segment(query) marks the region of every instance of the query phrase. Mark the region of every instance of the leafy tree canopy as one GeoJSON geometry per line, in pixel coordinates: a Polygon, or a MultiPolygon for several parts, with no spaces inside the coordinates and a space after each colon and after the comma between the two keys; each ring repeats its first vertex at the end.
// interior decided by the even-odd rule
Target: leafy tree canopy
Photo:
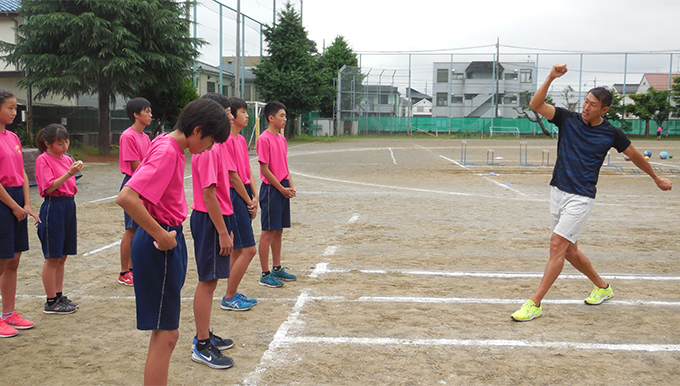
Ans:
{"type": "MultiPolygon", "coordinates": [[[[356,85],[354,91],[359,93],[364,77],[358,69],[358,60],[356,54],[342,36],[337,36],[333,42],[321,56],[319,62],[323,77],[322,94],[321,102],[319,108],[322,117],[333,117],[333,110],[334,104],[337,100],[337,88],[333,81],[338,77],[338,71],[344,66],[348,66],[348,71],[344,74],[345,78],[342,84],[342,91],[350,91],[352,82],[356,85]]],[[[348,104],[352,96],[348,94],[342,97],[349,100],[340,102],[344,105],[348,104]]]]}
{"type": "Polygon", "coordinates": [[[642,120],[646,122],[645,133],[645,137],[649,137],[650,127],[650,121],[653,120],[660,126],[667,120],[671,111],[671,106],[669,100],[669,90],[662,91],[656,90],[651,86],[645,94],[631,94],[630,96],[634,103],[630,108],[631,111],[642,120]]]}

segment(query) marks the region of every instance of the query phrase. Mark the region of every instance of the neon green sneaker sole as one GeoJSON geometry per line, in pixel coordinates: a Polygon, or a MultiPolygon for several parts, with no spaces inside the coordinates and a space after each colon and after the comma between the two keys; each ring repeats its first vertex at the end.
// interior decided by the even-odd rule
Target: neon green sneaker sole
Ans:
{"type": "Polygon", "coordinates": [[[527,300],[520,309],[511,315],[511,318],[516,321],[523,322],[532,320],[542,316],[542,306],[536,306],[532,300],[527,300]]]}
{"type": "Polygon", "coordinates": [[[584,299],[584,302],[588,305],[598,305],[609,299],[614,297],[613,289],[612,291],[610,284],[606,288],[602,288],[595,286],[593,290],[588,298],[584,299]]]}

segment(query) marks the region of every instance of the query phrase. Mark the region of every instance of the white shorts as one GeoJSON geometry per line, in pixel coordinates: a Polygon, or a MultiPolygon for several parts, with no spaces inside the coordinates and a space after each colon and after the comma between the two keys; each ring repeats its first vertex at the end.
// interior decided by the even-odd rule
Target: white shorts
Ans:
{"type": "Polygon", "coordinates": [[[585,225],[594,205],[594,199],[589,197],[564,192],[557,188],[552,186],[550,198],[550,213],[552,225],[552,232],[566,239],[572,243],[576,243],[585,225]]]}

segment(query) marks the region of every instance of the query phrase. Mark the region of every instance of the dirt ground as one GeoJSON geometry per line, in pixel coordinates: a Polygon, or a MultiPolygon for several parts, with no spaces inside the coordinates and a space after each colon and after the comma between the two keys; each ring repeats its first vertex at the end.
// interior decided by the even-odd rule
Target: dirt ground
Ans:
{"type": "MultiPolygon", "coordinates": [[[[275,290],[258,285],[259,263],[255,257],[238,291],[261,302],[249,312],[220,311],[217,298],[225,294],[226,282],[219,284],[211,318],[215,334],[234,339],[236,346],[224,353],[235,359],[235,367],[221,372],[190,361],[190,344],[195,332],[191,303],[197,280],[188,221],[184,230],[189,249],[189,271],[183,291],[180,338],[171,360],[169,384],[178,385],[680,385],[680,272],[678,231],[680,159],[659,160],[661,150],[680,156],[680,142],[634,141],[639,151],[651,150],[653,166],[677,185],[672,192],[661,192],[649,177],[639,174],[614,149],[601,174],[595,208],[578,245],[615,290],[616,298],[596,308],[582,304],[593,285],[568,264],[544,302],[544,316],[530,323],[513,323],[509,317],[536,289],[547,260],[550,233],[548,203],[551,168],[545,158],[548,151],[553,164],[556,140],[526,140],[526,157],[520,166],[520,140],[462,140],[426,138],[418,139],[363,139],[290,144],[288,160],[298,194],[292,203],[293,226],[283,233],[283,262],[299,279],[275,290]],[[495,165],[487,165],[492,150],[495,165]]],[[[123,232],[123,212],[113,201],[121,182],[117,162],[87,163],[78,184],[79,253],[66,262],[65,292],[81,306],[72,316],[43,314],[42,258],[36,233],[31,228],[31,249],[21,257],[16,305],[22,315],[36,322],[36,327],[13,338],[0,340],[3,384],[11,385],[141,385],[150,333],[136,330],[133,289],[116,283],[120,253],[117,245],[92,253],[120,240],[123,232]]],[[[41,202],[36,189],[30,189],[36,213],[41,202]]],[[[191,202],[191,179],[186,180],[187,199],[191,202]]],[[[253,224],[259,238],[259,216],[253,224]]]]}

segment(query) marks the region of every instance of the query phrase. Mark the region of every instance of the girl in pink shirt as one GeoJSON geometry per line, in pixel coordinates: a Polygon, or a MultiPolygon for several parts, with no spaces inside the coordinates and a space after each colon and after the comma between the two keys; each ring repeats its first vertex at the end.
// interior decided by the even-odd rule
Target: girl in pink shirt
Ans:
{"type": "Polygon", "coordinates": [[[83,161],[74,161],[66,152],[69,146],[69,135],[65,128],[58,124],[50,124],[40,131],[35,138],[40,154],[36,160],[35,173],[40,195],[44,200],[40,210],[40,216],[41,222],[38,226],[38,233],[45,259],[43,268],[42,277],[47,299],[43,311],[47,314],[70,314],[77,310],[78,304],[68,299],[63,293],[64,266],[68,255],[75,255],[77,251],[77,232],[76,211],[74,197],[77,191],[75,175],[83,169],[83,161]]]}
{"type": "Polygon", "coordinates": [[[34,322],[22,318],[14,311],[17,279],[17,274],[21,253],[29,248],[28,241],[27,216],[32,216],[36,221],[40,220],[32,211],[30,201],[28,179],[24,170],[22,147],[19,138],[5,127],[13,122],[17,112],[17,101],[11,92],[0,89],[0,230],[0,284],[2,299],[2,316],[0,320],[0,338],[16,336],[19,329],[28,329],[34,327],[34,322]]]}

